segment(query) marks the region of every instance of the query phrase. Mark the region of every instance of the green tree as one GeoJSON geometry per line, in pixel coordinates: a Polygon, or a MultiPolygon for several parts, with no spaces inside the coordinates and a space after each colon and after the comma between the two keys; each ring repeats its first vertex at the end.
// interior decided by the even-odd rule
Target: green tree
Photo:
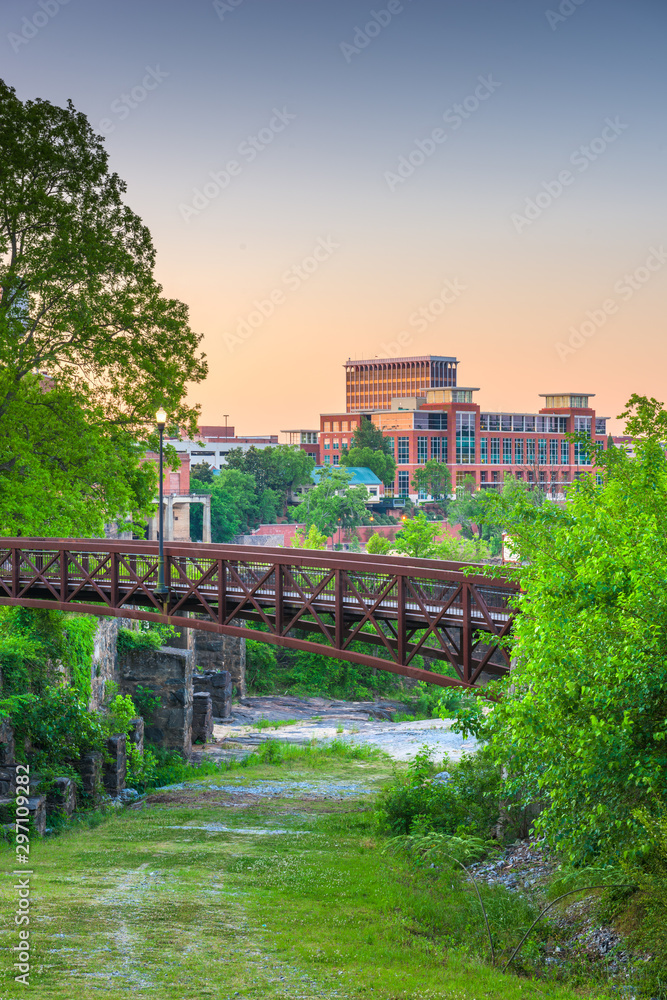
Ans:
{"type": "Polygon", "coordinates": [[[396,463],[391,455],[383,451],[366,446],[362,448],[354,447],[341,455],[341,464],[345,467],[356,467],[369,468],[386,485],[393,485],[396,471],[396,463]]]}
{"type": "Polygon", "coordinates": [[[655,816],[667,795],[667,593],[664,583],[667,560],[667,466],[662,445],[667,433],[667,416],[658,402],[633,395],[624,414],[627,432],[635,437],[636,458],[630,459],[623,449],[595,453],[593,471],[569,488],[567,504],[535,504],[530,494],[519,490],[490,499],[498,521],[506,526],[523,564],[514,571],[521,584],[513,642],[514,670],[504,686],[503,697],[488,718],[487,736],[497,760],[508,770],[508,791],[545,805],[537,823],[551,841],[579,863],[597,857],[612,861],[641,851],[646,842],[636,809],[641,806],[655,816]]]}
{"type": "Polygon", "coordinates": [[[295,515],[298,520],[304,522],[307,528],[314,524],[318,530],[328,537],[332,537],[336,530],[355,527],[361,524],[367,515],[368,492],[364,486],[350,487],[351,475],[342,468],[325,467],[318,471],[318,483],[308,493],[304,501],[296,508],[295,515]]]}
{"type": "Polygon", "coordinates": [[[438,523],[428,521],[424,513],[420,512],[416,517],[405,521],[403,527],[396,535],[394,546],[395,550],[403,554],[417,558],[431,558],[436,552],[435,538],[440,527],[438,523]]]}
{"type": "Polygon", "coordinates": [[[286,514],[291,493],[298,487],[310,483],[310,476],[315,464],[313,459],[303,450],[290,445],[278,445],[265,448],[252,447],[245,452],[239,448],[229,450],[226,460],[227,467],[253,475],[259,491],[270,489],[279,494],[282,513],[286,514]]]}
{"type": "Polygon", "coordinates": [[[390,439],[385,437],[382,431],[370,419],[362,417],[360,423],[355,430],[351,442],[350,450],[357,448],[369,448],[374,451],[381,451],[390,456],[391,456],[391,444],[390,439]]]}
{"type": "Polygon", "coordinates": [[[291,547],[297,548],[322,550],[327,548],[327,536],[318,530],[315,524],[311,524],[307,533],[299,529],[292,540],[291,547]]]}
{"type": "MultiPolygon", "coordinates": [[[[260,519],[260,511],[255,480],[253,476],[235,469],[223,469],[210,485],[200,483],[196,480],[191,480],[191,488],[198,492],[211,492],[211,540],[216,543],[229,543],[235,535],[245,533],[249,527],[258,524],[260,519]]],[[[202,508],[198,505],[191,509],[191,536],[201,539],[202,529],[202,508]]]]}
{"type": "Polygon", "coordinates": [[[154,277],[155,252],[148,229],[123,201],[125,183],[109,169],[104,144],[70,102],[65,109],[41,100],[21,102],[13,89],[0,80],[0,531],[45,534],[101,533],[103,522],[135,511],[147,513],[155,472],[140,470],[141,444],[155,446],[154,412],[163,404],[173,425],[195,430],[197,410],[186,403],[186,387],[203,379],[207,369],[197,350],[200,339],[189,327],[186,306],[164,296],[154,277]],[[26,500],[23,511],[16,504],[20,496],[26,500]]]}
{"type": "Polygon", "coordinates": [[[366,552],[369,554],[379,554],[383,555],[389,553],[393,547],[393,543],[388,539],[376,532],[371,535],[366,545],[366,552]]]}
{"type": "Polygon", "coordinates": [[[423,491],[439,503],[446,516],[449,499],[452,489],[451,474],[447,465],[434,459],[428,459],[423,468],[416,469],[412,482],[412,487],[415,492],[423,491]]]}
{"type": "Polygon", "coordinates": [[[195,480],[199,483],[209,485],[214,482],[215,474],[215,469],[208,463],[204,461],[191,466],[190,473],[191,479],[195,480]]]}

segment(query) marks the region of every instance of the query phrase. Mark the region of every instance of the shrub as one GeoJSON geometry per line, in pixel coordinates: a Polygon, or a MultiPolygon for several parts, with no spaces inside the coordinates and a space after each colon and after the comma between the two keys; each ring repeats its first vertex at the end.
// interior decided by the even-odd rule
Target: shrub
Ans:
{"type": "Polygon", "coordinates": [[[466,755],[455,765],[445,759],[442,767],[450,773],[450,780],[445,783],[431,781],[435,768],[430,747],[423,747],[410,764],[406,775],[396,775],[390,786],[379,796],[377,811],[378,825],[384,831],[395,835],[436,832],[459,836],[469,835],[487,838],[499,817],[500,775],[498,769],[481,750],[476,755],[466,755]]]}
{"type": "Polygon", "coordinates": [[[165,644],[169,638],[173,637],[176,633],[172,626],[143,622],[140,629],[129,629],[123,628],[119,629],[117,641],[117,648],[119,652],[130,652],[135,650],[144,649],[154,650],[165,644]]]}

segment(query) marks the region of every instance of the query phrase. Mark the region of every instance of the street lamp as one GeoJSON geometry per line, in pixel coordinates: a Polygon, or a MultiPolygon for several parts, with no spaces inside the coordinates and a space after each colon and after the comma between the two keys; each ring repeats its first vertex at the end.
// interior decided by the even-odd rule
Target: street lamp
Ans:
{"type": "Polygon", "coordinates": [[[155,592],[156,596],[164,598],[164,604],[170,591],[165,583],[164,562],[164,517],[163,494],[163,438],[167,417],[165,410],[161,406],[156,413],[156,421],[159,434],[159,546],[158,577],[158,582],[155,592]]]}
{"type": "Polygon", "coordinates": [[[342,519],[340,516],[337,520],[339,528],[339,538],[338,542],[339,546],[342,544],[341,539],[341,532],[342,528],[341,527],[342,523],[342,519]]]}

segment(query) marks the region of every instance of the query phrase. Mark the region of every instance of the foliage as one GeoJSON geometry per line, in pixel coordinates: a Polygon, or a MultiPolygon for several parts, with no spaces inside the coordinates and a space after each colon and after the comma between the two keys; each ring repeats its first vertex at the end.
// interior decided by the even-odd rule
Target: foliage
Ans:
{"type": "MultiPolygon", "coordinates": [[[[248,690],[255,694],[288,693],[297,697],[321,696],[349,700],[372,700],[378,697],[399,697],[403,692],[402,679],[388,672],[350,663],[325,655],[279,648],[256,640],[246,639],[246,674],[248,690]]],[[[367,647],[359,643],[353,643],[351,649],[367,652],[367,647]]],[[[415,665],[422,665],[421,657],[415,657],[415,665]]],[[[313,642],[313,634],[307,633],[307,638],[313,642]]]]}
{"type": "Polygon", "coordinates": [[[133,693],[133,699],[137,712],[146,722],[150,723],[157,709],[161,703],[161,696],[152,689],[139,684],[133,693]]]}
{"type": "Polygon", "coordinates": [[[205,461],[203,461],[190,466],[190,475],[191,479],[195,480],[200,484],[207,486],[211,484],[215,481],[215,468],[205,461]]]}
{"type": "MultiPolygon", "coordinates": [[[[191,489],[211,494],[211,540],[216,543],[229,543],[235,535],[245,533],[252,527],[262,523],[272,523],[276,521],[282,496],[276,491],[268,488],[259,490],[255,476],[235,467],[223,469],[210,483],[191,480],[191,489]]],[[[203,518],[201,505],[193,505],[191,513],[191,536],[201,541],[203,518]]]]}
{"type": "Polygon", "coordinates": [[[118,694],[109,702],[107,714],[104,720],[107,730],[109,736],[121,733],[127,734],[129,732],[131,721],[137,717],[138,713],[131,696],[129,694],[123,695],[118,694]]]}
{"type": "Polygon", "coordinates": [[[521,611],[515,624],[513,650],[516,666],[484,730],[494,757],[508,768],[507,788],[545,805],[536,825],[578,864],[594,857],[613,860],[641,853],[646,836],[636,810],[643,805],[649,816],[667,792],[667,592],[664,585],[667,545],[664,527],[667,504],[667,465],[661,445],[666,417],[656,402],[633,397],[628,405],[628,425],[636,431],[634,459],[621,449],[595,455],[594,474],[572,485],[565,507],[547,503],[537,506],[525,491],[493,498],[493,514],[510,532],[513,547],[525,563],[515,571],[523,589],[515,600],[521,611]]]}
{"type": "Polygon", "coordinates": [[[307,533],[299,529],[292,540],[291,547],[297,548],[325,550],[327,546],[327,536],[320,532],[315,524],[311,524],[307,533]]]}
{"type": "Polygon", "coordinates": [[[107,729],[101,715],[87,711],[87,705],[73,687],[53,687],[45,690],[40,696],[24,703],[18,712],[13,712],[11,717],[15,735],[17,759],[29,761],[36,770],[53,766],[59,763],[76,761],[84,754],[104,748],[107,736],[107,729]],[[25,750],[26,739],[31,750],[25,750]]]}
{"type": "Polygon", "coordinates": [[[379,450],[367,446],[362,448],[353,447],[348,451],[344,451],[341,456],[341,465],[347,467],[360,467],[370,469],[387,486],[393,485],[396,471],[396,463],[392,455],[383,450],[379,450]]]}
{"type": "Polygon", "coordinates": [[[278,507],[284,516],[287,512],[287,506],[291,492],[300,486],[310,484],[310,474],[314,467],[314,460],[302,449],[289,445],[278,445],[266,448],[252,447],[244,452],[241,448],[231,449],[226,456],[227,469],[233,469],[252,476],[255,480],[258,497],[266,491],[271,491],[276,495],[278,507]]]}
{"type": "Polygon", "coordinates": [[[73,685],[85,701],[89,700],[91,692],[91,672],[94,638],[98,622],[95,616],[76,613],[68,614],[44,609],[6,608],[0,618],[0,665],[2,669],[4,689],[9,693],[33,692],[40,694],[48,684],[63,681],[60,664],[70,676],[73,685]]]}
{"type": "Polygon", "coordinates": [[[444,759],[442,769],[451,774],[448,782],[435,782],[431,780],[436,769],[432,755],[432,749],[424,745],[411,761],[407,775],[396,774],[392,783],[379,797],[377,815],[379,828],[396,836],[417,833],[439,832],[459,836],[470,835],[487,839],[498,819],[500,783],[500,770],[482,750],[471,756],[464,755],[456,766],[444,759]]]}
{"type": "Polygon", "coordinates": [[[385,437],[381,429],[376,426],[371,420],[362,416],[359,425],[356,427],[350,443],[350,450],[370,448],[373,451],[380,451],[391,457],[391,444],[389,439],[385,437]]]}
{"type": "Polygon", "coordinates": [[[158,772],[157,759],[154,752],[149,746],[145,746],[142,754],[136,744],[130,741],[127,744],[127,780],[128,786],[133,788],[137,791],[142,792],[155,785],[158,779],[158,772]]]}
{"type": "Polygon", "coordinates": [[[397,533],[393,547],[397,552],[416,558],[431,558],[436,552],[435,538],[439,529],[439,524],[428,521],[424,513],[420,512],[416,517],[405,521],[401,530],[397,533]]]}
{"type": "Polygon", "coordinates": [[[123,201],[125,182],[110,172],[102,140],[70,102],[64,109],[43,100],[21,102],[13,89],[0,80],[0,159],[2,223],[0,238],[0,532],[42,535],[102,534],[105,521],[122,519],[133,511],[145,516],[151,509],[155,472],[151,464],[140,465],[145,447],[157,445],[154,412],[163,403],[175,425],[195,427],[197,411],[185,402],[187,386],[204,378],[207,366],[197,352],[200,337],[189,329],[186,306],[164,296],[153,275],[155,252],[147,228],[123,201]]]}
{"type": "Polygon", "coordinates": [[[489,545],[480,538],[473,539],[457,538],[446,536],[436,545],[435,554],[437,558],[449,561],[459,561],[464,563],[477,562],[484,562],[490,558],[490,552],[489,545]]]}
{"type": "Polygon", "coordinates": [[[137,650],[155,650],[166,644],[176,633],[175,629],[171,626],[147,622],[139,622],[140,628],[120,628],[118,632],[117,643],[118,652],[131,652],[137,650]]]}
{"type": "Polygon", "coordinates": [[[324,467],[318,470],[318,482],[307,494],[304,500],[295,511],[297,518],[305,524],[308,530],[312,524],[327,537],[331,537],[339,526],[344,529],[354,527],[362,523],[367,514],[368,492],[364,486],[350,486],[351,475],[342,468],[324,467]]]}
{"type": "Polygon", "coordinates": [[[412,481],[412,487],[415,492],[424,492],[435,500],[440,501],[440,505],[446,513],[452,488],[451,474],[447,465],[434,459],[429,459],[422,468],[416,469],[412,481]]]}
{"type": "Polygon", "coordinates": [[[94,616],[74,613],[65,616],[63,624],[63,659],[70,669],[72,685],[87,703],[90,699],[92,691],[91,680],[91,672],[98,618],[94,616]]]}
{"type": "Polygon", "coordinates": [[[366,545],[366,552],[369,554],[377,554],[384,555],[389,553],[393,547],[393,542],[389,539],[376,532],[371,535],[366,545]]]}

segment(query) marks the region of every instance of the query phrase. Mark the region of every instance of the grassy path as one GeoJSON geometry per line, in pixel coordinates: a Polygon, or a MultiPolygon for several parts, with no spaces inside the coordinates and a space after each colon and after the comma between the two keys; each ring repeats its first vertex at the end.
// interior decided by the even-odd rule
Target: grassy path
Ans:
{"type": "MultiPolygon", "coordinates": [[[[79,827],[51,840],[33,843],[32,937],[34,948],[30,988],[14,983],[7,949],[0,984],[0,1000],[16,1000],[30,994],[43,1000],[108,1000],[125,997],[191,1000],[198,998],[332,998],[514,1000],[534,997],[575,998],[573,990],[499,974],[475,957],[484,945],[473,895],[454,886],[414,892],[399,871],[392,869],[373,836],[365,790],[376,788],[388,775],[387,763],[329,760],[260,766],[234,771],[178,791],[157,793],[142,807],[125,810],[92,829],[79,827]],[[463,927],[471,944],[467,954],[449,942],[463,927]]],[[[16,944],[14,879],[8,873],[2,883],[2,943],[6,949],[16,944]]],[[[3,859],[6,873],[14,868],[13,852],[6,848],[3,859]]]]}

